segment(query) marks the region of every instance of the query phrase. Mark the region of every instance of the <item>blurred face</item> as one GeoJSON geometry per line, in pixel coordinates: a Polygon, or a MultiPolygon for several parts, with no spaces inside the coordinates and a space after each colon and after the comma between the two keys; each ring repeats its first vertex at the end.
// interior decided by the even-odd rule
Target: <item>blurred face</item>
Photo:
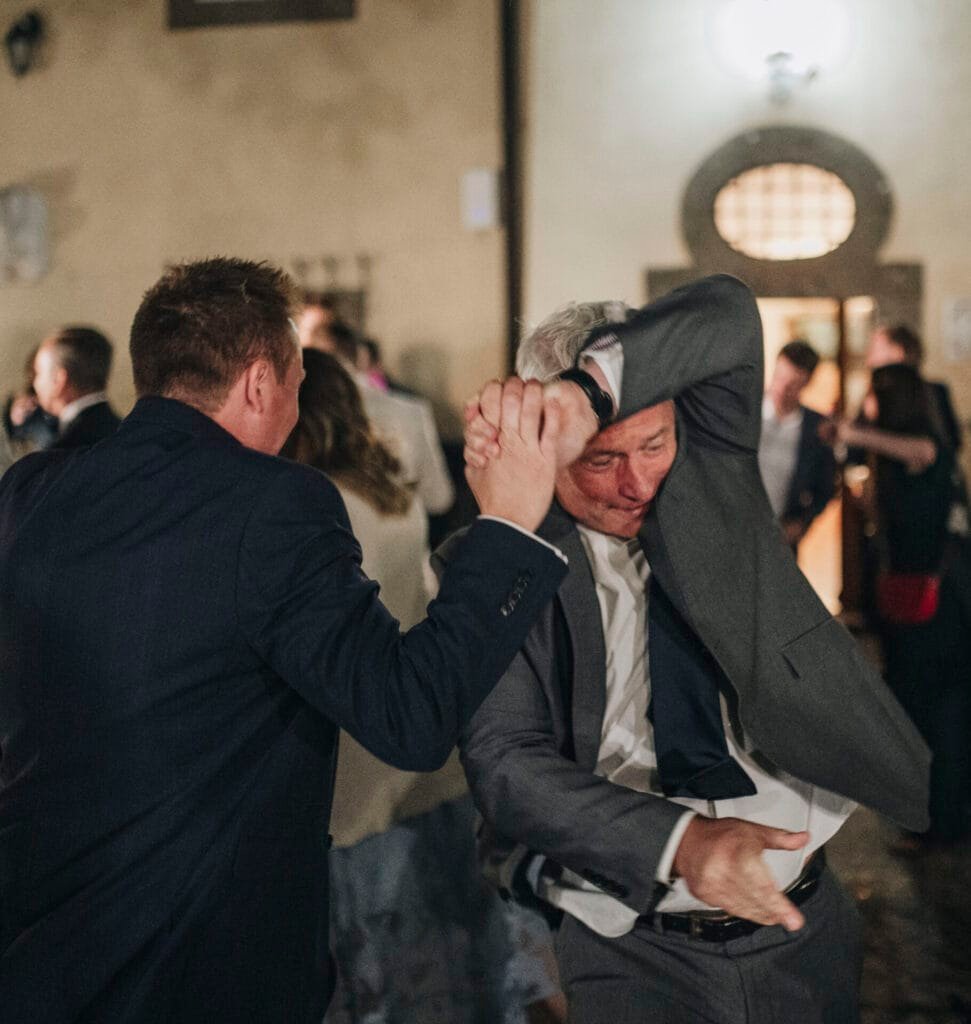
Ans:
{"type": "Polygon", "coordinates": [[[871,336],[866,355],[866,364],[868,368],[875,369],[887,365],[899,364],[906,361],[903,347],[897,344],[882,330],[877,330],[871,336]]]}
{"type": "Polygon", "coordinates": [[[57,416],[67,403],[63,397],[67,382],[67,373],[57,362],[51,345],[44,343],[39,347],[34,360],[34,369],[33,384],[38,402],[45,411],[57,416]]]}
{"type": "Polygon", "coordinates": [[[308,305],[303,308],[297,319],[297,326],[300,348],[318,348],[329,352],[332,348],[326,329],[334,321],[333,313],[329,310],[317,305],[308,305]]]}
{"type": "Polygon", "coordinates": [[[788,358],[780,355],[776,362],[768,388],[768,393],[775,407],[777,414],[784,415],[795,411],[799,403],[799,395],[809,382],[810,374],[795,366],[788,358]]]}
{"type": "Polygon", "coordinates": [[[642,411],[603,430],[590,441],[580,458],[557,474],[556,495],[563,508],[579,523],[603,533],[624,538],[636,536],[675,457],[677,446],[673,402],[666,402],[642,411]]]}

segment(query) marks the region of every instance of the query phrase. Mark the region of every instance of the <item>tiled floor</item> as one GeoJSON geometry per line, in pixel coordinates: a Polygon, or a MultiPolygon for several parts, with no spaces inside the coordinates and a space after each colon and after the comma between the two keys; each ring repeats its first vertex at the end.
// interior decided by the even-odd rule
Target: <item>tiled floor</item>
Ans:
{"type": "Polygon", "coordinates": [[[827,847],[830,863],[858,904],[864,920],[866,950],[862,994],[863,1024],[971,1024],[971,840],[958,847],[901,857],[889,850],[899,833],[871,812],[858,811],[827,847]]]}

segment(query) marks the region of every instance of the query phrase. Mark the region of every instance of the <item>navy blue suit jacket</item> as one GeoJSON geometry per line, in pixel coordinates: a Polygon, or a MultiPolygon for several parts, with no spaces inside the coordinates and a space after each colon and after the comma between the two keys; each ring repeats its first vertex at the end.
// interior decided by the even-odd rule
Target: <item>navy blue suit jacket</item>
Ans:
{"type": "Polygon", "coordinates": [[[785,521],[799,521],[805,531],[813,520],[823,511],[835,492],[837,467],[832,448],[820,439],[819,428],[823,418],[820,414],[803,406],[803,419],[797,451],[797,456],[784,510],[781,519],[785,521]]]}
{"type": "Polygon", "coordinates": [[[117,429],[121,421],[108,402],[102,401],[82,409],[52,444],[53,448],[71,448],[92,445],[112,435],[117,429]]]}
{"type": "Polygon", "coordinates": [[[0,482],[0,1015],[10,1022],[319,1022],[331,990],[327,948],[327,833],[339,726],[378,756],[404,769],[429,770],[442,764],[466,721],[505,669],[566,571],[551,550],[505,525],[483,520],[474,524],[424,621],[404,636],[360,568],[360,553],[337,490],[315,470],[246,449],[205,415],[173,400],[146,397],[110,439],[92,448],[34,454],[15,465],[0,482]]]}

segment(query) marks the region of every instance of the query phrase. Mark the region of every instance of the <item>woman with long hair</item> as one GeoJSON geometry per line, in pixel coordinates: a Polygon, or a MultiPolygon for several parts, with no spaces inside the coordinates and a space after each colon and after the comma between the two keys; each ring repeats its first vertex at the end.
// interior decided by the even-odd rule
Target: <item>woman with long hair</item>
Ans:
{"type": "Polygon", "coordinates": [[[968,545],[956,481],[954,449],[935,432],[927,385],[912,365],[890,364],[873,370],[870,401],[874,427],[840,424],[838,434],[842,442],[869,451],[875,476],[878,549],[881,563],[877,583],[877,602],[887,682],[933,751],[930,804],[931,828],[927,839],[947,842],[962,838],[969,832],[969,747],[971,743],[971,616],[968,604],[968,545]]]}
{"type": "MultiPolygon", "coordinates": [[[[438,1021],[463,1024],[521,1021],[523,1005],[550,993],[509,984],[509,962],[515,955],[500,899],[481,879],[474,856],[474,810],[456,753],[441,771],[425,775],[387,767],[345,734],[341,736],[331,825],[331,936],[340,979],[326,1018],[327,1024],[438,1021]]],[[[355,381],[335,356],[306,348],[299,420],[281,454],[324,470],[342,494],[354,534],[361,543],[363,570],[380,584],[383,601],[405,628],[424,618],[429,595],[426,588],[427,520],[422,504],[399,479],[399,462],[370,425],[355,381]]]]}

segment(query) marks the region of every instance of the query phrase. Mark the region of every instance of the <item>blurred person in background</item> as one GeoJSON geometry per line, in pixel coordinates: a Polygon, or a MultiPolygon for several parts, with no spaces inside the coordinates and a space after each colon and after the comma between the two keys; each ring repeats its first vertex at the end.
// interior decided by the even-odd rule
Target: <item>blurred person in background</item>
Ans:
{"type": "Polygon", "coordinates": [[[301,337],[301,345],[305,350],[310,348],[336,355],[354,377],[360,389],[367,417],[401,463],[403,481],[416,492],[429,516],[439,515],[451,508],[455,495],[430,403],[426,399],[377,386],[360,370],[362,347],[361,339],[355,331],[339,320],[332,320],[308,335],[308,343],[301,337]]]}
{"type": "MultiPolygon", "coordinates": [[[[429,774],[400,771],[379,761],[348,735],[341,734],[331,826],[335,846],[331,855],[331,917],[333,948],[341,977],[327,1018],[328,1024],[362,1021],[415,1022],[434,1019],[459,1024],[484,1020],[514,1024],[524,1004],[546,996],[555,987],[548,981],[546,989],[521,981],[538,973],[527,964],[517,973],[508,966],[514,952],[499,899],[480,877],[475,863],[473,809],[455,751],[443,769],[429,774]],[[521,980],[519,986],[506,984],[512,973],[521,980]]],[[[422,619],[430,597],[423,569],[428,527],[421,503],[400,479],[400,464],[369,424],[356,382],[339,359],[326,352],[305,349],[299,420],[281,454],[326,472],[344,499],[353,532],[361,545],[364,573],[380,583],[382,600],[406,630],[422,619]]]]}
{"type": "Polygon", "coordinates": [[[113,353],[111,344],[101,332],[87,326],[66,326],[43,342],[35,354],[33,386],[40,406],[58,420],[58,435],[51,448],[69,448],[89,446],[113,435],[121,421],[108,402],[106,391],[113,353]]]}
{"type": "Polygon", "coordinates": [[[301,348],[315,347],[328,351],[332,351],[327,340],[327,329],[339,320],[334,302],[330,297],[322,293],[311,292],[304,294],[302,304],[295,321],[301,348]]]}
{"type": "Polygon", "coordinates": [[[868,453],[875,476],[877,549],[879,560],[876,595],[887,682],[933,751],[930,804],[931,827],[925,838],[905,837],[902,850],[918,850],[923,843],[950,842],[966,837],[969,831],[969,742],[971,738],[971,604],[969,597],[969,558],[966,520],[955,514],[954,449],[940,438],[933,408],[934,394],[911,363],[893,362],[874,368],[868,406],[876,424],[840,423],[837,437],[846,445],[868,453]]]}
{"type": "MultiPolygon", "coordinates": [[[[904,324],[879,325],[871,335],[866,355],[866,365],[872,370],[888,365],[904,364],[912,367],[920,373],[924,355],[923,345],[919,335],[904,324]]],[[[937,437],[955,451],[959,450],[962,444],[961,429],[953,408],[949,389],[943,381],[924,381],[930,393],[927,408],[927,412],[937,437]]]]}
{"type": "Polygon", "coordinates": [[[58,438],[57,418],[47,413],[39,404],[33,385],[35,360],[38,348],[34,348],[29,353],[24,366],[24,385],[20,390],[9,395],[4,408],[4,424],[6,435],[20,452],[46,449],[58,438]]]}
{"type": "Polygon", "coordinates": [[[800,396],[809,383],[819,362],[819,356],[807,342],[798,338],[785,345],[778,356],[762,405],[762,426],[758,457],[759,468],[770,503],[788,543],[795,550],[813,521],[825,508],[835,492],[836,464],[832,449],[820,438],[820,426],[825,420],[820,414],[800,404],[800,396]]]}

